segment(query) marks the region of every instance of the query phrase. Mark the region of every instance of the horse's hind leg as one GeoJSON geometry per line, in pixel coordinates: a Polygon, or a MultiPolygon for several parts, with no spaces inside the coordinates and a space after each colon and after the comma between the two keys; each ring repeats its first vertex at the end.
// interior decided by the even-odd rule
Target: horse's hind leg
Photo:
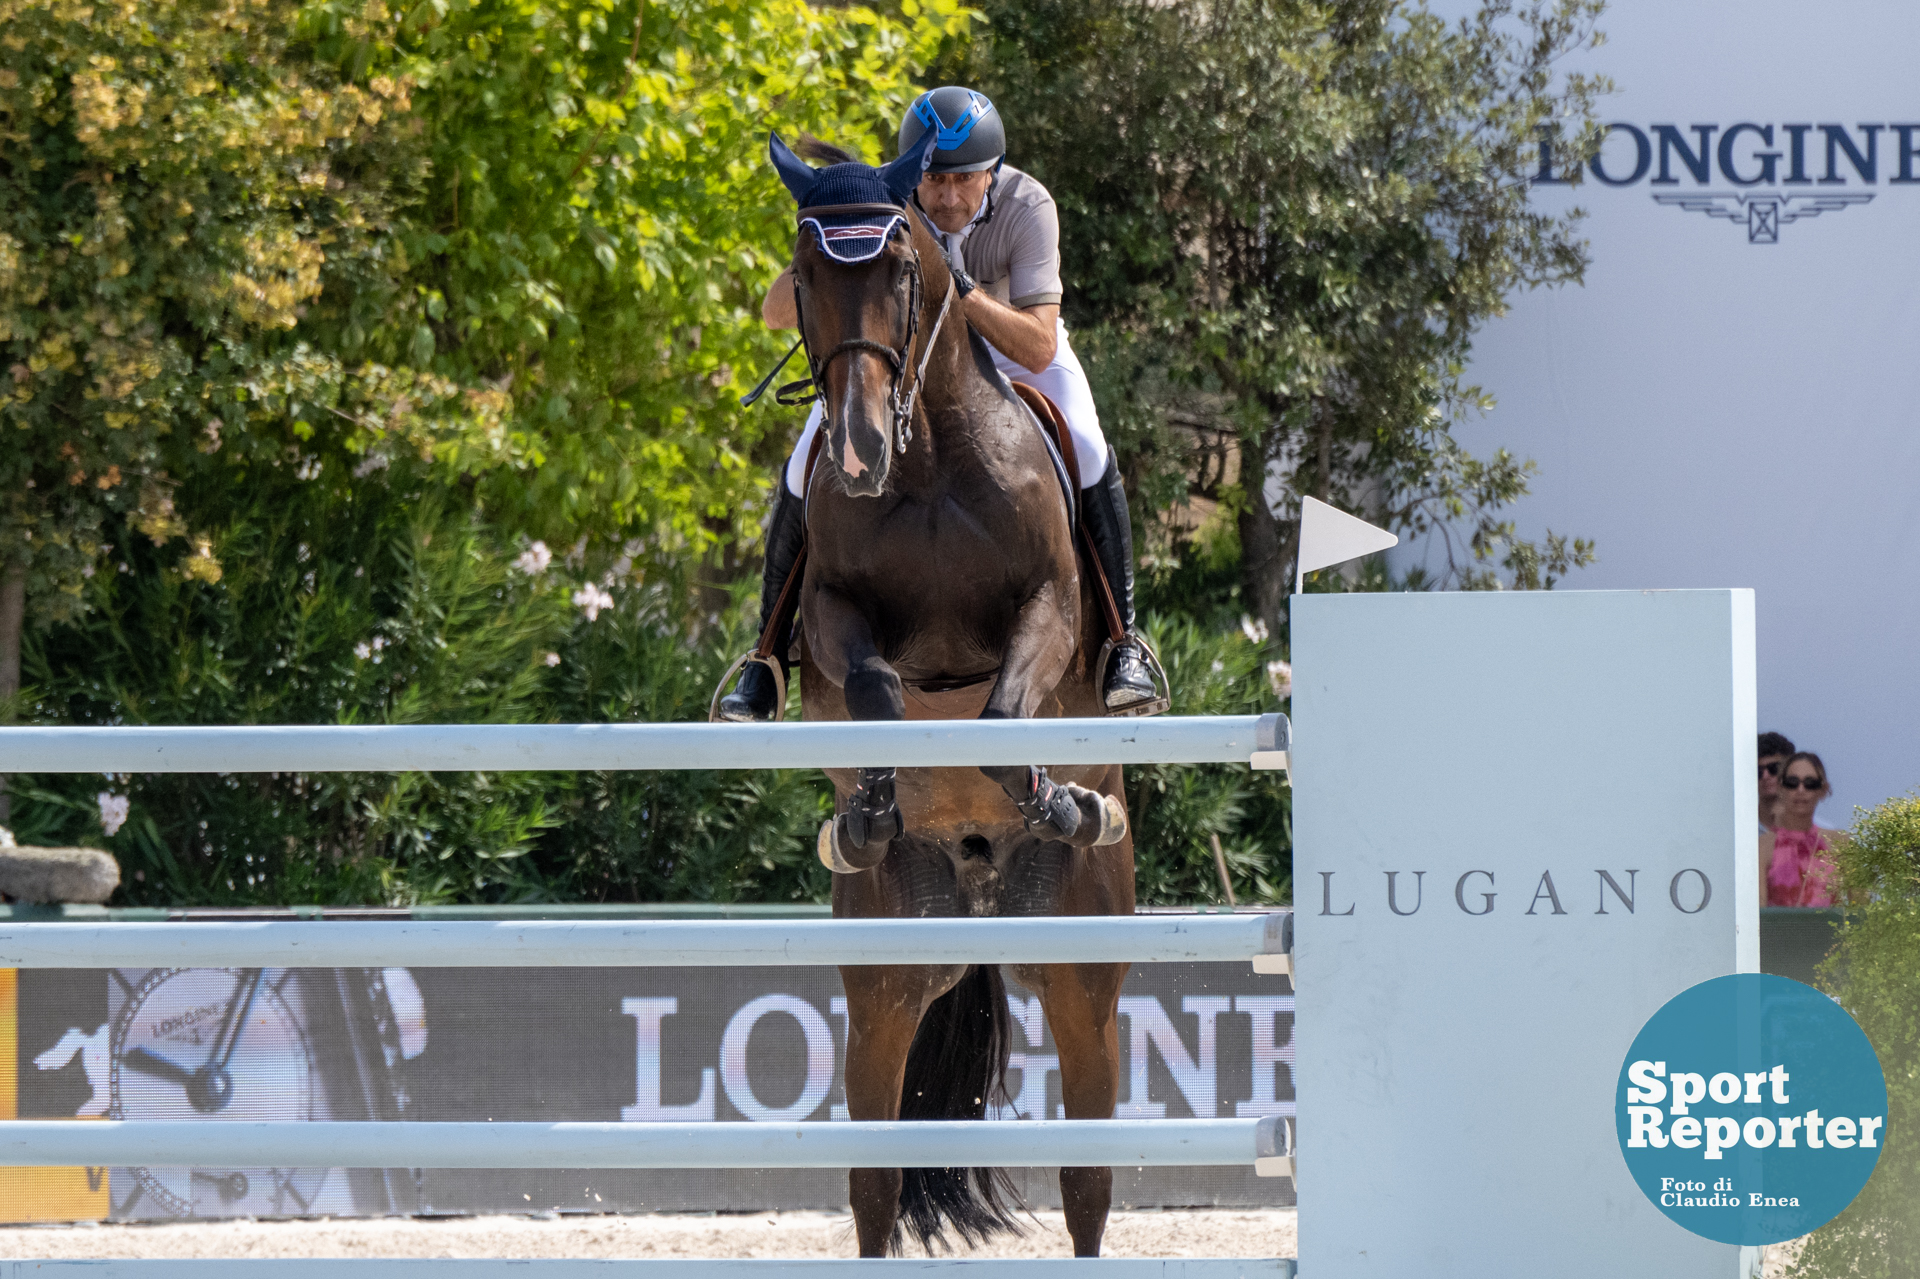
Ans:
{"type": "MultiPolygon", "coordinates": [[[[1073,653],[1072,625],[1060,609],[1052,589],[1038,593],[1022,609],[1007,641],[1000,674],[980,718],[1031,718],[1046,695],[1058,684],[1073,653]]],[[[1126,835],[1125,809],[1103,795],[1076,785],[1052,783],[1044,768],[1033,766],[986,766],[980,771],[1001,786],[1035,832],[1082,847],[1115,843],[1126,835]]]]}
{"type": "MultiPolygon", "coordinates": [[[[847,1039],[845,1085],[849,1117],[856,1121],[896,1121],[901,1117],[903,1085],[910,1051],[927,1005],[950,986],[964,969],[933,969],[903,966],[861,966],[840,968],[847,999],[847,1039]]],[[[885,1257],[896,1239],[904,1174],[900,1168],[849,1170],[849,1196],[861,1258],[885,1257]]]]}
{"type": "MultiPolygon", "coordinates": [[[[1119,1069],[1117,1000],[1128,965],[1049,965],[1040,991],[1044,1012],[1058,1048],[1065,1116],[1070,1119],[1111,1119],[1118,1092],[1119,1069]]],[[[1112,1197],[1112,1170],[1109,1166],[1060,1169],[1062,1208],[1077,1257],[1098,1256],[1112,1197]]]]}

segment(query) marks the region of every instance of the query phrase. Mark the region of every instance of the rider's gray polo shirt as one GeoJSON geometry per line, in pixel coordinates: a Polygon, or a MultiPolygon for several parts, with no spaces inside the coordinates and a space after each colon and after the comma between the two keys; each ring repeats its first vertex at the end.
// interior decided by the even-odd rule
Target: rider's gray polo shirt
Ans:
{"type": "Polygon", "coordinates": [[[1038,181],[1020,170],[1003,165],[987,199],[971,224],[958,233],[939,233],[950,257],[958,259],[990,296],[1015,308],[1061,303],[1062,293],[1058,214],[1052,197],[1038,181]]]}

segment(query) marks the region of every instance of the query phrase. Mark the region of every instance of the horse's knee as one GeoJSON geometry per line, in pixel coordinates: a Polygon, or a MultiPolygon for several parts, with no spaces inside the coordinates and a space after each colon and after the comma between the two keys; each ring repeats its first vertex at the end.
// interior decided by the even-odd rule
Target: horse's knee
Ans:
{"type": "Polygon", "coordinates": [[[874,659],[855,666],[848,671],[843,688],[844,699],[850,716],[856,720],[899,720],[905,718],[903,687],[897,673],[881,660],[874,659]]]}
{"type": "Polygon", "coordinates": [[[1027,783],[1029,774],[1029,766],[980,766],[978,771],[991,781],[997,784],[1011,797],[1018,799],[1027,783]]]}

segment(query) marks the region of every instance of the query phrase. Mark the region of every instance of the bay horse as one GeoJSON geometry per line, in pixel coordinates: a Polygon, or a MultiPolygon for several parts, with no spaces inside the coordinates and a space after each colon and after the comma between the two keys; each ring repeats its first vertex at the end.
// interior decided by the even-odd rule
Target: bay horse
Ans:
{"type": "MultiPolygon", "coordinates": [[[[825,406],[821,455],[806,488],[808,542],[799,597],[802,707],[806,720],[1103,716],[1094,666],[1106,630],[1075,553],[1073,498],[1035,417],[993,365],[986,344],[963,320],[943,253],[911,199],[936,133],[928,129],[917,147],[879,169],[823,147],[814,152],[840,161],[817,171],[772,136],[770,158],[801,207],[792,273],[814,388],[825,406]]],[[[835,918],[1026,915],[1132,915],[1135,871],[1119,766],[1016,767],[832,770],[837,814],[821,831],[820,856],[835,873],[831,900],[835,918]]],[[[1012,1026],[998,965],[902,965],[842,967],[848,1013],[846,1101],[853,1120],[982,1119],[1003,1090],[1012,1026]]],[[[861,1257],[899,1252],[909,1232],[931,1253],[949,1225],[968,1245],[1016,1225],[999,1169],[852,1169],[848,1187],[861,1257]]],[[[1038,995],[1057,1044],[1065,1116],[1111,1118],[1119,1083],[1117,1003],[1127,964],[1014,965],[1014,979],[1038,995]]],[[[1111,1200],[1111,1168],[1062,1168],[1059,1187],[1075,1256],[1097,1256],[1111,1200]]]]}

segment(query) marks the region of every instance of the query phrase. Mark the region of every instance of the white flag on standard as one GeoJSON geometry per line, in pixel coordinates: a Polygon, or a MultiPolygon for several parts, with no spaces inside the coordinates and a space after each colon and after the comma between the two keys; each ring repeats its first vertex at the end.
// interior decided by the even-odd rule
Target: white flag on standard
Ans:
{"type": "Polygon", "coordinates": [[[1295,593],[1302,593],[1305,573],[1338,564],[1396,546],[1399,540],[1396,535],[1311,497],[1303,497],[1295,593]]]}

